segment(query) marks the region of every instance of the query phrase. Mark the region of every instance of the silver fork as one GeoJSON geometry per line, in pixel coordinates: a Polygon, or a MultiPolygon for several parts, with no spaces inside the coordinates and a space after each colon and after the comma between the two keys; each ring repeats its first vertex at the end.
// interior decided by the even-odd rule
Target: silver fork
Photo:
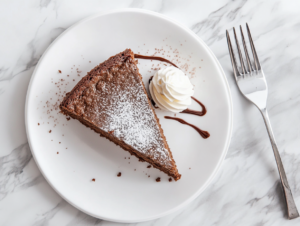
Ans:
{"type": "Polygon", "coordinates": [[[276,143],[269,119],[266,106],[267,100],[268,89],[264,73],[258,58],[252,38],[248,24],[246,24],[248,36],[253,56],[254,66],[252,63],[249,56],[241,25],[240,28],[242,42],[244,49],[244,53],[245,57],[243,56],[241,51],[236,33],[235,28],[233,28],[240,64],[240,67],[238,67],[231,43],[230,37],[227,29],[226,31],[227,41],[233,69],[235,78],[240,91],[244,97],[254,104],[260,111],[263,117],[268,133],[275,157],[286,202],[288,215],[288,219],[293,219],[299,217],[299,214],[293,198],[291,190],[289,186],[285,172],[276,143]]]}

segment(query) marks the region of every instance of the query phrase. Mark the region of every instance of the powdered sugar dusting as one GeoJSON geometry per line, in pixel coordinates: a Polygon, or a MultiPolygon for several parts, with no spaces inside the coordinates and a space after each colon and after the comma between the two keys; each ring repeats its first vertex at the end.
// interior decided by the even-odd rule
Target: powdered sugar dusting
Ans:
{"type": "Polygon", "coordinates": [[[137,84],[127,87],[127,90],[120,90],[119,86],[110,87],[113,91],[110,97],[111,107],[105,112],[100,112],[99,114],[100,118],[102,114],[107,114],[106,124],[101,127],[107,132],[114,131],[114,135],[140,152],[149,155],[153,155],[155,159],[164,158],[169,158],[168,152],[163,145],[163,140],[159,132],[159,128],[155,121],[155,119],[151,109],[147,102],[147,97],[141,88],[141,84],[137,84]],[[132,101],[133,97],[135,97],[136,101],[132,101]]]}
{"type": "Polygon", "coordinates": [[[145,94],[142,82],[136,76],[137,67],[131,63],[127,63],[117,69],[113,68],[107,71],[89,84],[82,97],[73,102],[72,106],[77,114],[81,114],[86,119],[92,122],[101,129],[113,135],[133,148],[137,151],[158,162],[166,168],[172,168],[172,161],[168,151],[165,147],[163,138],[161,136],[159,127],[156,122],[155,116],[148,102],[148,96],[145,94]]]}

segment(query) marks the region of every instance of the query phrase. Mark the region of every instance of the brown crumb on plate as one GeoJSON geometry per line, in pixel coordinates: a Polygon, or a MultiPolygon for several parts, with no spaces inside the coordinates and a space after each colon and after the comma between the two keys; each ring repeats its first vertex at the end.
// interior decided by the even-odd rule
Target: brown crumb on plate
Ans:
{"type": "Polygon", "coordinates": [[[151,168],[151,165],[148,165],[147,168],[151,168]]]}
{"type": "Polygon", "coordinates": [[[160,182],[161,180],[159,176],[157,179],[156,177],[156,182],[160,182]]]}
{"type": "Polygon", "coordinates": [[[122,175],[120,171],[117,175],[118,177],[122,177],[120,176],[122,175]]]}
{"type": "Polygon", "coordinates": [[[93,178],[92,181],[95,181],[95,178],[93,178]]]}
{"type": "Polygon", "coordinates": [[[169,182],[172,182],[172,178],[169,178],[169,182]]]}

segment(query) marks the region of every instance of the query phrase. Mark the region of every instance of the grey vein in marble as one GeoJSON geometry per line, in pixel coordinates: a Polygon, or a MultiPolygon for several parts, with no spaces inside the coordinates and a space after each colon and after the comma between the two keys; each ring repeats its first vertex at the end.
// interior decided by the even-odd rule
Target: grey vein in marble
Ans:
{"type": "Polygon", "coordinates": [[[23,170],[32,158],[31,152],[27,143],[16,148],[7,156],[1,157],[0,160],[0,200],[4,199],[9,193],[14,192],[14,190],[22,188],[22,186],[25,190],[28,184],[26,180],[27,178],[23,176],[23,170]]]}

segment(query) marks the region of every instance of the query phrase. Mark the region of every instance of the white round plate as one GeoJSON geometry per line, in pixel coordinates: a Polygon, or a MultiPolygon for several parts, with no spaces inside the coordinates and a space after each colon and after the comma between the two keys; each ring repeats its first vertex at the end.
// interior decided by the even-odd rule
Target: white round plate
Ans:
{"type": "MultiPolygon", "coordinates": [[[[159,14],[145,10],[127,9],[102,13],[88,18],[69,28],[51,44],[40,60],[32,76],[28,90],[26,104],[26,126],[29,143],[36,162],[47,181],[65,200],[87,214],[106,220],[120,222],[138,222],[158,218],[181,208],[199,195],[208,185],[219,168],[226,154],[230,141],[232,125],[232,104],[229,88],[224,73],[215,57],[203,41],[187,28],[159,14]],[[140,162],[128,153],[75,120],[68,121],[59,111],[57,107],[64,92],[70,91],[79,80],[94,67],[108,58],[126,49],[130,48],[136,53],[147,55],[154,54],[170,59],[180,66],[190,78],[195,87],[195,96],[206,105],[208,111],[204,118],[186,114],[177,114],[176,116],[196,125],[212,134],[208,139],[204,139],[192,128],[172,120],[163,119],[165,115],[175,116],[171,113],[155,110],[158,116],[182,178],[176,182],[169,182],[167,175],[154,168],[147,168],[148,164],[140,162]],[[160,184],[155,181],[156,177],[161,177],[160,184]],[[117,177],[118,172],[122,173],[122,177],[117,177]]],[[[162,62],[146,60],[139,60],[139,68],[146,84],[157,68],[166,66],[162,62]]],[[[194,102],[191,108],[200,109],[194,102]]]]}

